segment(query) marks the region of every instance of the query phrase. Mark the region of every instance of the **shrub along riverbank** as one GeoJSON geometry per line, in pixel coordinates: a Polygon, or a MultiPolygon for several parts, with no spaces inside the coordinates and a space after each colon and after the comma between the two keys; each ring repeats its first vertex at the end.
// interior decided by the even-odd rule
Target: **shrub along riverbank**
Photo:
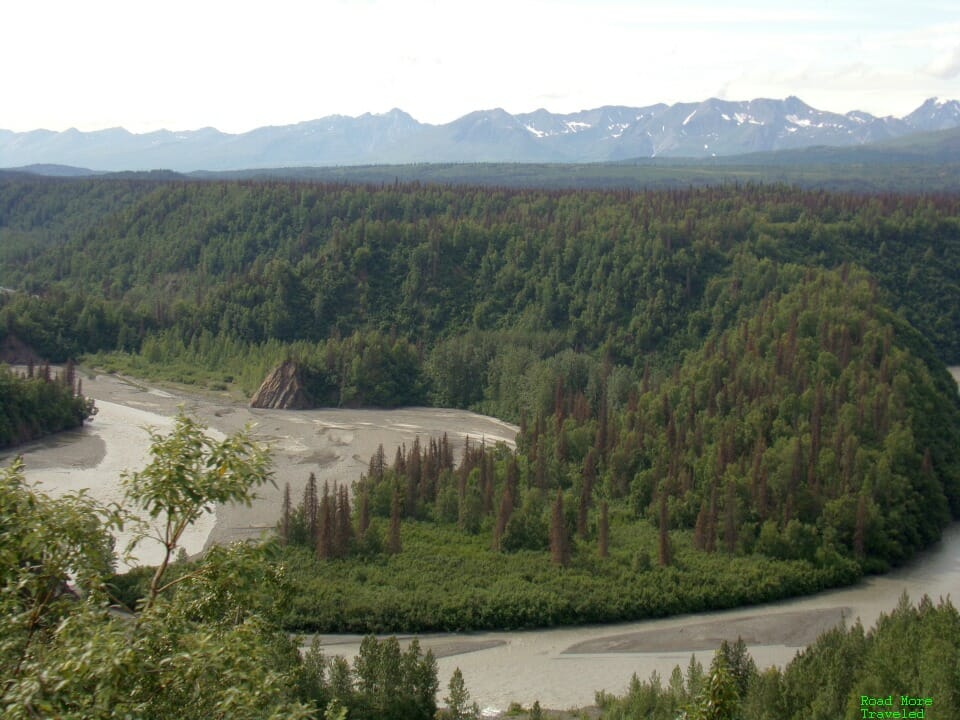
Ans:
{"type": "Polygon", "coordinates": [[[656,552],[656,531],[649,526],[614,523],[610,542],[618,548],[606,559],[597,558],[593,544],[576,549],[568,567],[553,565],[546,552],[490,553],[486,535],[467,539],[455,528],[434,527],[424,523],[406,523],[402,528],[403,552],[370,560],[358,557],[318,564],[308,550],[296,549],[283,554],[293,591],[285,626],[295,631],[364,633],[514,629],[622,621],[725,608],[777,600],[855,581],[860,575],[856,564],[846,560],[821,568],[810,562],[708,555],[693,550],[690,533],[674,533],[671,538],[677,551],[672,566],[659,568],[649,555],[656,552]]]}

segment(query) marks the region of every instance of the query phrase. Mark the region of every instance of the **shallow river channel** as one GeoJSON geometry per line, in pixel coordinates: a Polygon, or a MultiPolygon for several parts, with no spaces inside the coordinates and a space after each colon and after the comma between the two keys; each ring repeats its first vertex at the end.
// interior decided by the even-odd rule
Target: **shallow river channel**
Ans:
{"type": "MultiPolygon", "coordinates": [[[[666,680],[674,665],[685,667],[692,652],[706,665],[720,640],[743,637],[759,665],[784,664],[821,632],[840,622],[859,618],[868,626],[896,605],[900,595],[960,598],[960,523],[947,528],[942,541],[907,566],[885,576],[869,578],[855,586],[800,599],[742,609],[623,624],[534,631],[425,635],[419,641],[437,654],[442,691],[455,667],[461,668],[472,698],[489,712],[505,709],[511,701],[561,708],[591,704],[596,690],[623,693],[633,672],[644,678],[655,670],[666,680]]],[[[259,535],[276,525],[283,485],[289,481],[294,498],[300,495],[308,474],[314,471],[320,483],[355,480],[381,442],[390,459],[397,444],[447,433],[457,448],[468,434],[475,441],[512,443],[516,428],[495,419],[457,410],[440,409],[275,411],[251,409],[224,396],[190,396],[110,376],[83,376],[85,393],[96,400],[100,412],[85,428],[19,449],[27,465],[27,476],[52,494],[85,487],[103,502],[120,501],[119,478],[122,470],[137,470],[146,463],[149,439],[143,427],[167,430],[181,405],[217,433],[230,433],[253,421],[256,437],[272,445],[276,487],[266,487],[252,507],[222,507],[199,523],[185,542],[189,553],[197,552],[210,543],[259,535]]],[[[327,652],[353,656],[359,648],[359,636],[328,635],[320,637],[327,652]]],[[[133,563],[156,561],[159,547],[140,547],[133,563]]],[[[10,460],[0,455],[0,465],[10,460]]]]}

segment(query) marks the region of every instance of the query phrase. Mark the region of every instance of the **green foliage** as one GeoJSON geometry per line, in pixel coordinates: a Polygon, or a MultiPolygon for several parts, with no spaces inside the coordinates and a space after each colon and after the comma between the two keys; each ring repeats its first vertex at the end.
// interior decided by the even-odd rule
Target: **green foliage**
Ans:
{"type": "Polygon", "coordinates": [[[728,665],[725,655],[719,651],[715,654],[706,684],[692,716],[692,720],[734,720],[737,714],[737,707],[739,700],[736,681],[728,665]]]}
{"type": "Polygon", "coordinates": [[[450,695],[444,697],[444,702],[447,706],[441,717],[450,720],[479,720],[479,706],[475,703],[470,704],[470,695],[465,685],[462,673],[458,666],[452,675],[448,686],[450,695]]]}
{"type": "Polygon", "coordinates": [[[152,580],[146,601],[148,608],[168,585],[162,585],[163,575],[175,552],[184,531],[204,514],[211,512],[216,503],[238,503],[250,505],[256,488],[270,480],[267,451],[252,441],[246,432],[237,433],[220,441],[214,440],[205,433],[205,428],[181,412],[175,418],[173,431],[166,436],[151,430],[151,462],[141,471],[124,476],[123,481],[127,501],[159,523],[158,539],[164,547],[165,555],[152,580]]]}
{"type": "MultiPolygon", "coordinates": [[[[0,487],[0,581],[0,710],[6,718],[61,717],[108,718],[134,717],[177,718],[308,718],[308,708],[298,701],[296,678],[301,664],[295,647],[270,619],[268,610],[283,597],[282,571],[268,563],[264,549],[242,545],[219,549],[180,577],[176,591],[156,595],[135,618],[110,613],[105,578],[114,557],[109,529],[123,521],[123,513],[97,507],[83,494],[51,500],[24,483],[20,463],[4,470],[0,487]]],[[[180,497],[175,491],[153,492],[167,484],[158,471],[166,459],[155,452],[151,483],[138,485],[141,497],[170,512],[174,524],[195,503],[202,506],[221,495],[242,496],[246,490],[238,484],[226,491],[217,479],[180,472],[178,462],[167,466],[167,472],[183,481],[182,492],[191,499],[165,504],[162,498],[180,497]]],[[[218,456],[219,466],[236,470],[240,460],[218,456]]],[[[220,447],[235,449],[245,441],[232,437],[220,447]]]]}
{"type": "Polygon", "coordinates": [[[331,660],[325,657],[317,643],[310,648],[305,657],[301,686],[305,695],[319,708],[325,708],[329,714],[332,708],[346,709],[348,717],[355,720],[376,720],[380,718],[399,720],[433,720],[437,712],[435,696],[438,689],[437,666],[431,651],[422,654],[417,639],[412,640],[404,652],[395,636],[378,641],[373,635],[364,637],[352,667],[342,658],[336,657],[331,660]]]}
{"type": "MultiPolygon", "coordinates": [[[[822,568],[805,561],[788,561],[720,554],[707,555],[694,550],[688,534],[673,533],[677,549],[674,566],[635,572],[631,561],[640,548],[655,548],[656,530],[647,523],[611,524],[610,558],[598,559],[592,543],[576,543],[567,568],[552,567],[546,547],[538,551],[492,552],[489,534],[469,535],[453,525],[409,520],[402,523],[403,544],[401,553],[358,554],[335,562],[319,562],[311,550],[289,546],[281,550],[291,591],[290,605],[283,622],[290,631],[323,632],[414,632],[546,627],[561,625],[622,621],[766,602],[854,581],[860,575],[852,561],[822,568]]],[[[148,592],[145,577],[136,594],[148,592]]]]}
{"type": "MultiPolygon", "coordinates": [[[[956,717],[960,694],[957,671],[960,654],[960,616],[949,601],[936,604],[924,596],[915,608],[904,595],[894,612],[881,616],[874,628],[866,632],[858,622],[851,627],[840,626],[821,635],[782,670],[775,667],[759,673],[742,643],[723,645],[715,654],[709,675],[703,678],[691,658],[684,688],[678,666],[665,689],[656,675],[648,682],[632,681],[626,695],[620,698],[598,692],[597,702],[606,720],[633,717],[674,720],[679,709],[685,709],[689,718],[741,718],[745,720],[772,720],[776,718],[845,717],[861,716],[861,697],[896,697],[892,711],[896,711],[901,694],[931,699],[939,717],[956,717]]],[[[903,707],[906,712],[917,708],[903,707]]]]}
{"type": "Polygon", "coordinates": [[[521,506],[511,514],[504,533],[501,539],[501,549],[512,553],[521,550],[541,551],[549,548],[549,527],[545,517],[546,504],[542,491],[532,487],[525,492],[521,506]]]}
{"type": "Polygon", "coordinates": [[[72,494],[53,500],[25,483],[22,462],[18,459],[0,473],[0,618],[0,674],[4,679],[2,687],[2,708],[31,697],[30,685],[43,667],[47,649],[56,639],[59,625],[77,609],[78,601],[67,580],[72,578],[77,588],[89,597],[90,613],[104,597],[100,582],[113,566],[113,543],[106,526],[119,524],[121,516],[99,509],[86,494],[72,494]]]}
{"type": "Polygon", "coordinates": [[[0,364],[0,448],[24,443],[51,433],[78,427],[95,414],[96,409],[92,399],[88,399],[78,392],[72,364],[60,375],[54,377],[49,367],[35,368],[31,365],[24,375],[17,374],[5,365],[0,364]]]}
{"type": "MultiPolygon", "coordinates": [[[[776,262],[835,267],[845,262],[863,263],[880,281],[886,300],[933,340],[943,359],[960,358],[954,311],[957,290],[948,273],[956,265],[958,229],[956,201],[947,197],[877,197],[804,192],[777,186],[726,187],[666,193],[568,193],[413,187],[382,188],[299,184],[156,183],[149,192],[121,190],[119,181],[71,181],[72,203],[57,205],[67,183],[0,184],[10,198],[0,228],[62,226],[64,230],[0,265],[0,284],[27,291],[6,298],[2,324],[52,359],[99,350],[144,350],[143,360],[157,355],[143,345],[152,337],[185,355],[201,354],[201,366],[213,373],[218,345],[324,341],[372,331],[394,333],[418,348],[419,380],[431,378],[433,401],[468,406],[493,399],[501,415],[516,417],[518,398],[529,408],[534,395],[525,386],[539,373],[530,365],[565,348],[608,349],[614,360],[630,365],[674,341],[698,306],[711,279],[731,268],[736,252],[745,249],[776,262]],[[84,200],[91,200],[98,213],[79,212],[84,200]],[[44,202],[52,206],[41,216],[34,210],[44,202]],[[523,394],[507,392],[506,382],[523,394]]],[[[181,356],[184,372],[193,365],[181,356]]]]}

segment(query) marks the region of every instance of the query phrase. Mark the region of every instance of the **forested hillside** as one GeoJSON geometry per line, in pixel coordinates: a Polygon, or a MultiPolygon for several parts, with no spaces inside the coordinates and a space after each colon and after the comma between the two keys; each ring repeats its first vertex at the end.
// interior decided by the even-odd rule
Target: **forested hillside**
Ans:
{"type": "MultiPolygon", "coordinates": [[[[960,199],[953,196],[856,196],[754,186],[658,193],[521,191],[409,186],[372,187],[295,184],[130,182],[120,188],[94,180],[0,185],[3,237],[17,230],[0,271],[3,294],[0,327],[52,358],[89,354],[103,366],[221,388],[233,384],[251,393],[272,365],[291,356],[303,365],[306,389],[317,404],[346,406],[426,403],[479,410],[521,423],[518,454],[421,472],[427,456],[367,476],[353,497],[378,498],[368,509],[381,537],[363,540],[358,507],[346,514],[354,531],[336,556],[388,557],[386,575],[402,579],[422,548],[447,543],[465,572],[489,578],[484,568],[531,578],[548,558],[592,585],[560,582],[545,612],[541,591],[553,581],[515,583],[484,621],[472,616],[464,582],[399,609],[391,598],[411,597],[385,579],[375,585],[391,597],[355,607],[370,628],[465,627],[610,619],[740,603],[815,589],[901,562],[939,537],[943,524],[960,513],[960,421],[955,386],[941,363],[960,359],[960,285],[960,199]],[[390,553],[385,527],[395,508],[403,520],[404,553],[390,553]],[[660,593],[652,605],[643,590],[655,577],[667,572],[679,594],[660,593]],[[753,570],[780,583],[741,583],[753,570]],[[604,582],[624,589],[614,604],[604,582]],[[601,537],[611,560],[596,559],[601,537]]],[[[304,627],[355,627],[348,613],[328,619],[313,602],[290,621],[304,627]]],[[[362,597],[339,572],[336,578],[300,597],[362,597]]],[[[313,561],[311,583],[328,572],[313,561]]],[[[318,555],[315,524],[306,544],[318,555]]]]}
{"type": "Polygon", "coordinates": [[[523,422],[517,452],[473,445],[456,468],[446,440],[378,453],[354,488],[352,510],[344,488],[308,488],[298,507],[291,498],[278,512],[281,537],[291,546],[289,561],[298,586],[290,626],[328,631],[447,630],[623,620],[762,602],[852,581],[864,571],[884,570],[938,539],[946,522],[960,514],[958,410],[953,380],[929,369],[913,349],[923,350],[922,338],[877,303],[877,288],[863,270],[824,271],[763,261],[739,261],[736,279],[711,284],[707,294],[716,328],[667,375],[645,372],[623,402],[617,397],[611,364],[595,372],[566,355],[566,365],[554,365],[552,409],[523,422]]]}
{"type": "Polygon", "coordinates": [[[796,191],[785,187],[728,187],[664,193],[557,192],[404,186],[380,187],[239,183],[169,183],[48,180],[0,183],[0,227],[3,251],[0,285],[43,296],[44,303],[18,298],[6,324],[53,354],[140,348],[147,337],[170,327],[187,346],[238,339],[246,343],[311,341],[376,330],[420,344],[422,352],[471,331],[512,332],[536,354],[568,347],[590,351],[602,347],[614,363],[636,366],[639,359],[666,346],[689,347],[699,342],[704,327],[690,323],[710,279],[729,272],[737,255],[833,267],[847,261],[861,264],[877,278],[885,304],[904,314],[947,362],[960,362],[960,289],[952,272],[960,258],[960,201],[957,197],[863,196],[796,191]]]}

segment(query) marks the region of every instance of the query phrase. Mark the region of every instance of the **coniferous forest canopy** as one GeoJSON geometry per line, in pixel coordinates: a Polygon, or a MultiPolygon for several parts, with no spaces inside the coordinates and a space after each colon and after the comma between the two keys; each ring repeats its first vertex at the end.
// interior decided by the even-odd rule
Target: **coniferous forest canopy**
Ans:
{"type": "MultiPolygon", "coordinates": [[[[960,363],[960,196],[856,195],[751,185],[658,192],[559,192],[454,187],[113,180],[0,182],[0,341],[11,335],[54,362],[84,356],[98,366],[220,389],[233,385],[250,394],[273,365],[289,357],[298,360],[314,403],[339,406],[424,404],[470,408],[520,423],[517,450],[472,446],[457,466],[446,439],[378,452],[363,477],[291,498],[278,511],[279,554],[289,566],[290,601],[277,621],[289,629],[380,631],[514,627],[627,619],[763,601],[840,584],[905,561],[960,515],[960,403],[944,363],[960,363]]],[[[774,706],[819,707],[792,679],[806,672],[802,660],[776,677],[740,670],[739,703],[756,703],[758,717],[774,706]],[[751,701],[747,684],[768,695],[751,701]]],[[[829,663],[849,645],[870,663],[871,640],[856,628],[811,651],[811,663],[829,663]]],[[[641,702],[680,703],[638,682],[624,699],[601,698],[612,718],[641,702]]],[[[922,605],[914,615],[902,608],[896,622],[946,624],[955,638],[956,612],[922,605]]],[[[131,604],[149,595],[149,574],[115,577],[116,591],[131,604]]],[[[685,702],[707,688],[671,680],[671,693],[685,702]]],[[[830,696],[837,708],[848,702],[853,681],[830,696]]]]}

